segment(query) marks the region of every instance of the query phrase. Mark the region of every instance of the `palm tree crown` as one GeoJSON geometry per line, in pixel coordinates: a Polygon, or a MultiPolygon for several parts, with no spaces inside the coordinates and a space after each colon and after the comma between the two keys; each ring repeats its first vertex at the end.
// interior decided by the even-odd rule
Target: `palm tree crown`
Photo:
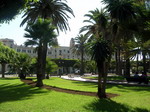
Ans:
{"type": "Polygon", "coordinates": [[[26,11],[24,15],[23,14],[24,19],[21,24],[21,26],[25,24],[23,23],[30,22],[35,23],[38,17],[45,19],[47,19],[51,18],[54,26],[55,26],[61,30],[61,31],[65,31],[69,29],[70,29],[68,23],[68,18],[69,18],[71,17],[67,14],[70,14],[74,16],[72,9],[65,3],[65,0],[39,0],[36,2],[29,2],[28,6],[30,7],[26,10],[26,11]]]}

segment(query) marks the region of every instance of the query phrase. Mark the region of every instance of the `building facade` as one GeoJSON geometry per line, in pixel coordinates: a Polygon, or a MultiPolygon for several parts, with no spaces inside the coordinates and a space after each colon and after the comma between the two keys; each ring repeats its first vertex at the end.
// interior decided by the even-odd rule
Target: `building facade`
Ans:
{"type": "MultiPolygon", "coordinates": [[[[48,48],[47,54],[47,58],[48,57],[52,59],[60,58],[61,59],[80,59],[80,56],[78,55],[73,54],[70,47],[63,46],[59,46],[57,47],[52,47],[48,48]]],[[[18,52],[26,53],[30,56],[33,57],[37,57],[36,47],[32,47],[31,45],[31,47],[27,47],[23,45],[19,45],[15,44],[14,40],[12,39],[4,38],[6,39],[0,39],[0,40],[4,45],[8,46],[18,52]]]]}
{"type": "MultiPolygon", "coordinates": [[[[62,46],[54,47],[49,47],[47,51],[47,57],[51,58],[52,59],[80,59],[80,55],[76,55],[73,53],[72,52],[71,48],[74,43],[74,42],[72,39],[70,42],[71,47],[62,46]]],[[[1,42],[5,45],[13,49],[18,52],[26,53],[30,56],[33,57],[37,57],[36,47],[30,46],[31,47],[27,47],[23,45],[19,45],[15,44],[14,40],[13,39],[3,38],[5,39],[0,39],[0,43],[1,42]]],[[[69,72],[72,73],[73,71],[73,67],[69,67],[69,72]]],[[[64,71],[63,68],[63,67],[59,69],[62,69],[57,71],[64,71]]],[[[6,67],[6,71],[9,71],[9,67],[6,67]]],[[[1,72],[1,68],[0,66],[0,70],[1,72]]]]}

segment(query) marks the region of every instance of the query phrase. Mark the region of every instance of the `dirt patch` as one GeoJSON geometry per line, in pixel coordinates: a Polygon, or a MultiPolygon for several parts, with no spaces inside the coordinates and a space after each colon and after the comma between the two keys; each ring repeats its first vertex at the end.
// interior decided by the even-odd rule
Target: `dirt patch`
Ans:
{"type": "MultiPolygon", "coordinates": [[[[89,96],[93,96],[98,97],[96,92],[88,92],[75,90],[67,89],[65,89],[57,87],[46,85],[42,86],[41,88],[49,89],[47,90],[52,90],[60,92],[68,93],[72,94],[76,94],[89,96]]],[[[35,87],[36,84],[37,83],[31,80],[22,80],[23,82],[31,86],[35,87]]],[[[112,98],[113,97],[120,96],[117,94],[107,93],[106,96],[107,94],[107,98],[112,98]]]]}

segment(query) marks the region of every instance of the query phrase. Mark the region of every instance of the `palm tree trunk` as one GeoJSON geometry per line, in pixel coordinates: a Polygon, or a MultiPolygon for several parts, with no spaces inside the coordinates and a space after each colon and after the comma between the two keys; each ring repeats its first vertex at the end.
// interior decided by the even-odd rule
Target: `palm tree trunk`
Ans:
{"type": "Polygon", "coordinates": [[[84,52],[82,48],[81,55],[81,68],[80,75],[84,75],[84,52]]]}
{"type": "Polygon", "coordinates": [[[122,65],[120,55],[120,47],[118,47],[116,53],[116,74],[118,75],[122,75],[122,65]]]}
{"type": "Polygon", "coordinates": [[[43,49],[42,53],[43,57],[42,55],[43,64],[42,69],[43,78],[44,80],[46,76],[45,75],[46,62],[47,52],[47,43],[43,45],[43,49]]]}
{"type": "Polygon", "coordinates": [[[97,94],[99,98],[106,98],[106,91],[105,93],[106,86],[106,81],[105,72],[104,68],[105,70],[105,66],[104,62],[99,62],[97,63],[98,71],[98,93],[97,94]]]}
{"type": "Polygon", "coordinates": [[[42,47],[41,42],[38,48],[38,52],[37,65],[37,81],[36,86],[39,87],[43,86],[43,80],[42,82],[43,78],[43,76],[42,72],[43,74],[42,69],[42,65],[43,67],[42,63],[43,65],[42,58],[42,47]]]}
{"type": "Polygon", "coordinates": [[[130,65],[131,67],[130,63],[130,59],[128,59],[130,58],[126,59],[125,70],[125,75],[129,77],[130,77],[130,65]]]}
{"type": "Polygon", "coordinates": [[[0,64],[2,65],[2,78],[5,78],[5,72],[6,64],[4,63],[0,64]]]}
{"type": "Polygon", "coordinates": [[[138,68],[139,62],[138,57],[138,53],[137,55],[137,65],[136,72],[139,72],[138,68]]]}
{"type": "Polygon", "coordinates": [[[146,55],[144,51],[143,50],[142,56],[143,54],[143,71],[145,75],[147,75],[147,71],[146,62],[146,55]]]}

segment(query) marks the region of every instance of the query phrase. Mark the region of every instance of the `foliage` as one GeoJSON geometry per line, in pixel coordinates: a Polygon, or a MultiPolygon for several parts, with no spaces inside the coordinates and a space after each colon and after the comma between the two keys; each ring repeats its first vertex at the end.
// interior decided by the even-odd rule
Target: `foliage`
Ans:
{"type": "Polygon", "coordinates": [[[52,21],[49,19],[44,19],[44,20],[40,18],[36,21],[35,25],[34,23],[29,23],[28,25],[30,26],[25,29],[25,31],[28,33],[25,33],[25,37],[29,39],[25,42],[25,44],[26,46],[31,45],[36,45],[37,47],[37,56],[38,54],[37,61],[37,77],[38,81],[37,82],[37,86],[43,86],[43,81],[42,83],[43,78],[45,78],[46,59],[48,46],[51,46],[59,44],[57,42],[56,36],[57,37],[56,33],[55,32],[55,28],[52,24],[52,21]]]}
{"type": "Polygon", "coordinates": [[[107,41],[102,41],[104,40],[100,41],[96,41],[91,48],[92,53],[93,51],[92,55],[92,59],[93,59],[97,62],[103,62],[107,60],[110,56],[111,55],[110,48],[107,41]]]}
{"type": "Polygon", "coordinates": [[[14,19],[16,15],[20,13],[25,7],[27,2],[29,1],[27,0],[1,0],[0,3],[0,23],[2,23],[7,22],[7,23],[13,19],[14,19]]]}
{"type": "Polygon", "coordinates": [[[65,31],[69,29],[68,20],[68,18],[70,18],[69,14],[73,15],[74,16],[72,9],[67,5],[65,0],[38,0],[37,2],[33,1],[28,4],[24,15],[23,16],[24,18],[21,24],[21,26],[25,24],[23,23],[30,22],[35,23],[39,17],[43,19],[52,19],[52,23],[55,27],[56,25],[57,30],[60,29],[61,31],[65,31]]]}
{"type": "Polygon", "coordinates": [[[59,67],[63,67],[61,66],[66,67],[73,67],[73,65],[78,61],[74,59],[52,59],[52,61],[54,61],[58,66],[59,67]]]}
{"type": "Polygon", "coordinates": [[[16,57],[16,52],[12,49],[7,46],[3,45],[0,41],[0,63],[2,66],[2,76],[3,78],[5,74],[5,70],[6,64],[14,63],[13,62],[13,61],[16,57]]]}
{"type": "Polygon", "coordinates": [[[87,53],[86,52],[86,48],[87,36],[85,35],[81,35],[83,34],[77,36],[77,38],[76,36],[74,40],[75,44],[74,47],[73,45],[71,49],[73,53],[78,55],[82,57],[80,57],[81,62],[80,65],[81,63],[80,68],[80,75],[83,75],[84,73],[84,63],[85,59],[84,56],[85,58],[87,53]]]}
{"type": "Polygon", "coordinates": [[[54,72],[58,69],[58,65],[53,61],[50,60],[52,59],[47,58],[46,62],[47,60],[46,65],[46,73],[49,74],[54,72]]]}
{"type": "Polygon", "coordinates": [[[89,61],[86,61],[85,64],[85,71],[89,73],[93,73],[92,74],[96,73],[97,68],[96,65],[95,61],[91,61],[93,60],[89,61]]]}
{"type": "Polygon", "coordinates": [[[32,45],[37,46],[39,46],[40,42],[42,42],[42,44],[47,43],[51,44],[49,45],[53,44],[57,44],[56,35],[54,31],[55,27],[51,25],[51,23],[52,21],[47,19],[43,21],[40,17],[37,22],[36,23],[36,24],[31,23],[27,24],[30,26],[25,29],[26,33],[25,33],[24,37],[28,39],[25,43],[26,46],[32,45]]]}
{"type": "Polygon", "coordinates": [[[31,63],[32,61],[30,60],[32,60],[30,56],[28,54],[24,53],[18,53],[14,61],[12,61],[14,62],[10,64],[10,66],[13,72],[17,72],[18,73],[20,78],[25,78],[28,73],[29,75],[31,63]]]}

